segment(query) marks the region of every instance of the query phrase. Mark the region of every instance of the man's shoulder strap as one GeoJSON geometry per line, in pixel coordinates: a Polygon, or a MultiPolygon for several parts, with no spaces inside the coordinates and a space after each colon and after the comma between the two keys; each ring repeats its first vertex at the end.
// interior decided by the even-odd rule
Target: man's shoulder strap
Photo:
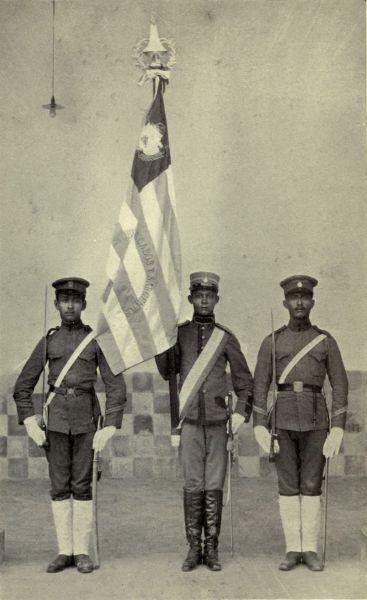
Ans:
{"type": "Polygon", "coordinates": [[[51,328],[47,331],[46,338],[50,337],[51,336],[61,328],[58,325],[57,327],[51,328]]]}
{"type": "MultiPolygon", "coordinates": [[[[280,333],[286,329],[286,325],[284,325],[274,331],[274,334],[275,336],[280,333]]],[[[266,339],[271,339],[272,337],[272,333],[268,334],[268,335],[266,339]]]]}
{"type": "Polygon", "coordinates": [[[312,325],[313,329],[314,329],[321,334],[323,334],[327,337],[329,338],[332,337],[330,333],[327,331],[322,329],[315,325],[312,325]]]}
{"type": "Polygon", "coordinates": [[[215,322],[215,326],[229,334],[229,335],[234,336],[234,333],[227,327],[219,323],[215,322]]]}
{"type": "Polygon", "coordinates": [[[180,328],[185,326],[189,324],[190,323],[192,322],[189,320],[187,320],[183,322],[178,324],[179,329],[180,328]]]}

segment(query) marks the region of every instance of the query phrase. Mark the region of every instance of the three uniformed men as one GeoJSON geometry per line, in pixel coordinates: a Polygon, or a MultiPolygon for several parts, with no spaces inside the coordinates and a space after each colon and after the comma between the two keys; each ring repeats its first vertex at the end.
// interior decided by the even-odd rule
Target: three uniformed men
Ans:
{"type": "MultiPolygon", "coordinates": [[[[253,380],[245,358],[236,337],[226,328],[215,322],[214,309],[219,300],[218,292],[219,276],[210,272],[197,272],[190,275],[190,293],[188,299],[194,310],[193,318],[179,326],[177,343],[174,348],[174,369],[179,376],[181,428],[181,458],[184,476],[184,488],[183,493],[186,536],[190,548],[182,567],[183,571],[190,571],[202,562],[215,572],[222,568],[218,558],[218,541],[220,533],[224,483],[227,463],[227,409],[225,400],[228,390],[226,371],[227,363],[230,367],[233,386],[238,398],[233,419],[233,433],[237,432],[244,421],[249,421],[252,410],[252,398],[253,380]],[[202,548],[202,531],[204,531],[204,548],[202,548]]],[[[168,379],[170,374],[169,351],[155,357],[158,369],[164,379],[168,379]]]]}
{"type": "MultiPolygon", "coordinates": [[[[320,498],[325,458],[331,458],[339,452],[346,420],[348,381],[337,343],[330,334],[311,324],[309,316],[314,305],[313,292],[318,280],[305,275],[293,276],[281,282],[285,297],[283,304],[289,313],[289,323],[265,338],[259,352],[254,379],[254,404],[252,399],[253,379],[237,339],[229,330],[215,322],[214,310],[218,300],[219,276],[210,272],[199,272],[190,274],[190,294],[188,298],[194,309],[193,319],[179,325],[177,341],[174,348],[155,357],[158,369],[164,380],[169,378],[171,366],[169,352],[174,354],[174,372],[179,375],[180,402],[181,454],[184,477],[183,495],[186,536],[190,548],[181,569],[188,572],[203,562],[213,571],[221,570],[218,547],[227,459],[227,385],[226,366],[230,365],[233,388],[238,398],[233,419],[233,433],[237,433],[243,422],[248,422],[253,409],[254,432],[256,439],[266,453],[271,446],[267,400],[275,363],[277,395],[272,414],[272,432],[275,438],[276,464],[278,479],[280,514],[286,542],[286,556],[278,568],[288,571],[303,562],[314,572],[324,568],[317,555],[317,541],[320,524],[320,498]],[[332,403],[330,420],[322,389],[327,374],[332,387],[332,403]]],[[[56,292],[55,305],[61,316],[61,326],[51,331],[39,342],[17,380],[14,393],[20,423],[24,423],[29,435],[40,447],[46,439],[33,410],[32,394],[47,360],[49,364],[49,385],[54,397],[48,408],[47,437],[47,456],[51,483],[52,508],[60,553],[48,566],[48,572],[57,572],[75,563],[80,572],[87,573],[94,568],[87,551],[92,521],[91,489],[92,449],[101,450],[121,423],[126,394],[122,375],[113,375],[95,340],[90,341],[57,385],[58,377],[75,350],[91,330],[81,320],[81,313],[86,307],[85,295],[89,282],[75,277],[54,281],[56,292]],[[96,420],[101,411],[93,388],[98,366],[106,388],[106,414],[104,428],[96,433],[96,420]]]]}
{"type": "Polygon", "coordinates": [[[89,282],[76,276],[57,280],[53,284],[56,293],[55,306],[61,316],[61,325],[51,331],[38,343],[17,379],[14,394],[20,424],[24,423],[28,434],[38,446],[45,446],[51,482],[52,509],[60,554],[48,565],[47,572],[55,573],[75,564],[80,573],[90,573],[93,569],[93,564],[88,554],[88,547],[92,524],[92,492],[91,488],[93,449],[100,451],[121,425],[126,395],[125,385],[122,375],[113,375],[96,341],[92,338],[72,364],[67,364],[74,352],[91,332],[91,328],[82,322],[81,313],[86,307],[86,292],[89,282]],[[48,381],[53,397],[48,406],[47,432],[42,429],[32,404],[32,394],[47,361],[49,365],[48,381]],[[94,387],[97,377],[97,366],[104,382],[106,394],[106,406],[104,427],[96,433],[97,421],[100,409],[94,387]],[[66,372],[59,383],[58,380],[66,366],[66,372]]]}
{"type": "Polygon", "coordinates": [[[311,324],[309,316],[314,305],[313,290],[318,283],[315,278],[304,275],[295,275],[280,282],[285,296],[283,304],[290,314],[288,324],[265,338],[259,352],[254,378],[254,431],[256,439],[265,452],[269,452],[271,441],[268,429],[267,398],[273,374],[273,365],[275,361],[277,389],[278,393],[272,416],[273,430],[276,436],[275,447],[278,452],[275,461],[278,479],[280,514],[286,542],[286,555],[279,568],[287,572],[303,561],[312,571],[321,571],[323,566],[317,555],[317,542],[320,525],[320,498],[325,460],[338,454],[342,440],[346,420],[347,408],[348,381],[342,359],[335,339],[328,333],[311,324]],[[331,422],[322,389],[327,374],[332,388],[331,422]]]}

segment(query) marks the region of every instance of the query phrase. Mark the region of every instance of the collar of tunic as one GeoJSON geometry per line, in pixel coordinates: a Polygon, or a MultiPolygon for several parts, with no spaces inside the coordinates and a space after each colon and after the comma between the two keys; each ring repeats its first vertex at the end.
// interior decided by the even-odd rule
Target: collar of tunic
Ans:
{"type": "Polygon", "coordinates": [[[311,322],[309,320],[301,322],[290,320],[287,326],[291,331],[299,332],[300,331],[305,331],[311,328],[312,326],[311,322]]]}

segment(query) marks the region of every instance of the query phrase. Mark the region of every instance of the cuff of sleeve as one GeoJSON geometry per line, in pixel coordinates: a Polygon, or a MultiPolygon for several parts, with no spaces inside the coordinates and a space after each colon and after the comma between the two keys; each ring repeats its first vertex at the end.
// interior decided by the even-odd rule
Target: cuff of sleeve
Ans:
{"type": "Polygon", "coordinates": [[[255,407],[253,414],[253,426],[264,426],[268,429],[268,416],[262,412],[258,412],[255,407]]]}
{"type": "Polygon", "coordinates": [[[113,412],[106,413],[104,420],[104,424],[103,422],[104,427],[109,426],[115,426],[117,429],[121,429],[123,417],[123,410],[121,407],[121,409],[113,411],[113,412]]]}
{"type": "Polygon", "coordinates": [[[24,420],[29,417],[34,416],[35,412],[34,412],[33,408],[29,408],[25,409],[18,409],[18,422],[21,426],[22,425],[24,424],[24,420]]]}
{"type": "Polygon", "coordinates": [[[247,423],[250,418],[252,413],[252,403],[253,401],[252,396],[247,396],[247,394],[241,395],[238,397],[237,402],[235,408],[235,412],[239,413],[241,416],[245,417],[247,423]]]}
{"type": "Polygon", "coordinates": [[[341,414],[331,418],[331,427],[339,427],[343,429],[344,430],[345,428],[347,415],[348,414],[345,413],[341,414]]]}

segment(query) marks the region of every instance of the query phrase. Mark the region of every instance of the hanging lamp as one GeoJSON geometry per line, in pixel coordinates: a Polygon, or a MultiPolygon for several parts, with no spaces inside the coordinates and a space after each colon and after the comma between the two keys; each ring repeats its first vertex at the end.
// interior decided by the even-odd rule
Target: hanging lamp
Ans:
{"type": "Polygon", "coordinates": [[[49,116],[52,118],[56,117],[56,111],[64,108],[64,106],[57,104],[55,98],[54,90],[55,70],[55,0],[52,0],[52,94],[51,98],[50,103],[42,106],[42,108],[49,110],[49,116]]]}

